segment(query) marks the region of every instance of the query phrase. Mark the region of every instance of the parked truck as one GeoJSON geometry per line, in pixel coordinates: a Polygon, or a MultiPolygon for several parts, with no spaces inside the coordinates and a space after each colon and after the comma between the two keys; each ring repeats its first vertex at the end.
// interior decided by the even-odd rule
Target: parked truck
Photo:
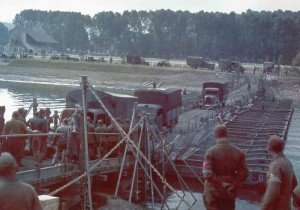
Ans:
{"type": "Polygon", "coordinates": [[[229,93],[229,83],[227,82],[215,81],[211,81],[209,82],[205,82],[203,83],[202,98],[203,102],[202,106],[203,108],[207,108],[213,105],[219,105],[224,107],[229,93]]]}
{"type": "Polygon", "coordinates": [[[171,88],[173,89],[140,89],[135,91],[134,94],[138,99],[138,108],[143,112],[149,113],[151,118],[155,123],[160,130],[163,126],[170,128],[174,127],[178,122],[179,116],[181,112],[182,101],[181,94],[181,89],[171,88]]]}
{"type": "Polygon", "coordinates": [[[126,62],[127,64],[140,65],[144,65],[148,66],[150,65],[149,62],[145,61],[145,59],[143,59],[139,56],[133,55],[127,55],[126,58],[126,62]]]}
{"type": "Polygon", "coordinates": [[[270,75],[271,74],[275,75],[279,75],[279,66],[276,67],[274,62],[264,62],[263,65],[263,73],[266,74],[270,75]]]}
{"type": "Polygon", "coordinates": [[[213,70],[214,70],[215,66],[216,65],[207,62],[204,58],[200,57],[192,56],[188,56],[186,62],[188,66],[191,66],[191,68],[196,69],[199,67],[206,68],[213,70]]]}
{"type": "Polygon", "coordinates": [[[219,63],[219,69],[224,72],[239,72],[244,73],[244,68],[240,63],[236,61],[224,60],[220,60],[219,63]]]}

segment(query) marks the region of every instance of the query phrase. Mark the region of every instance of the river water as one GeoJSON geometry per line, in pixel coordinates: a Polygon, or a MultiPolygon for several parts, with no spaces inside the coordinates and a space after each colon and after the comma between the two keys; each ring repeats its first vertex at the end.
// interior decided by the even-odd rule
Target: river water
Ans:
{"type": "MultiPolygon", "coordinates": [[[[75,88],[74,86],[67,86],[63,84],[51,84],[51,80],[49,83],[28,83],[12,81],[6,81],[0,80],[0,106],[6,106],[5,117],[6,121],[10,119],[12,112],[21,107],[28,108],[32,102],[33,98],[37,98],[38,104],[38,108],[50,108],[53,114],[55,109],[60,112],[65,106],[65,97],[67,92],[75,88]]],[[[300,132],[299,128],[300,122],[300,107],[299,102],[295,102],[296,108],[294,112],[289,131],[287,138],[287,141],[285,153],[288,158],[292,161],[297,178],[300,182],[300,160],[299,156],[300,144],[300,132]]],[[[238,199],[236,205],[236,209],[251,210],[259,209],[259,204],[248,201],[238,199]]],[[[194,206],[193,209],[203,209],[202,194],[195,191],[194,195],[198,201],[194,206]]],[[[178,197],[172,194],[166,199],[170,207],[175,208],[179,201],[178,197]]],[[[186,192],[186,196],[185,198],[189,203],[193,203],[193,197],[186,192]]],[[[177,209],[186,209],[188,208],[184,203],[177,209]]],[[[111,90],[111,92],[120,92],[120,90],[111,90]]],[[[32,111],[28,117],[29,119],[32,115],[32,111]]],[[[156,206],[157,210],[161,207],[156,206]]]]}

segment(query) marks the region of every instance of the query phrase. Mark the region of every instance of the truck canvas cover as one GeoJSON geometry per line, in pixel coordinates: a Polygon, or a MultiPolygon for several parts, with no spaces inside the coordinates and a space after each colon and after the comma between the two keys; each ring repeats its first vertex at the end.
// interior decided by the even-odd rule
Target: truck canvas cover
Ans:
{"type": "Polygon", "coordinates": [[[171,110],[180,106],[182,106],[181,89],[173,88],[169,89],[140,89],[135,91],[134,94],[138,99],[138,103],[141,104],[155,104],[160,105],[167,113],[170,109],[171,110]]]}
{"type": "MultiPolygon", "coordinates": [[[[127,119],[131,119],[132,113],[133,113],[134,103],[138,101],[136,97],[128,95],[118,94],[100,91],[99,90],[95,90],[95,91],[106,107],[111,113],[114,117],[117,117],[121,119],[124,123],[127,119]]],[[[71,91],[67,94],[66,101],[66,108],[74,108],[76,104],[83,106],[82,105],[82,90],[80,89],[76,89],[72,91],[71,91]]],[[[101,105],[100,104],[93,94],[92,94],[90,90],[87,90],[87,108],[90,109],[102,109],[101,105]]]]}
{"type": "Polygon", "coordinates": [[[228,91],[228,82],[226,81],[212,81],[208,82],[204,82],[203,85],[203,89],[208,88],[218,88],[223,91],[224,91],[225,95],[228,91]]]}

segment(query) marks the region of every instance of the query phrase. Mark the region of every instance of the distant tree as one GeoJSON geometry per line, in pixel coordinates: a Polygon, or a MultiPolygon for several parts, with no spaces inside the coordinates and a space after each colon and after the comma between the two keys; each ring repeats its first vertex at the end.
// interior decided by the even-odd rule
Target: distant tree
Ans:
{"type": "Polygon", "coordinates": [[[300,49],[300,12],[283,11],[279,10],[274,12],[264,11],[260,12],[249,10],[240,14],[233,13],[207,12],[202,11],[195,13],[185,11],[160,10],[153,11],[125,11],[121,14],[114,12],[100,12],[93,17],[83,15],[79,13],[54,11],[24,10],[15,16],[14,24],[25,26],[41,26],[58,41],[61,50],[72,49],[83,51],[89,49],[97,51],[116,53],[123,55],[128,53],[151,57],[178,58],[185,58],[189,55],[201,56],[213,60],[225,59],[238,60],[246,62],[261,62],[268,60],[290,65],[300,49]]]}
{"type": "Polygon", "coordinates": [[[8,29],[4,24],[0,22],[0,44],[3,44],[4,45],[8,43],[9,39],[9,34],[8,29]]]}

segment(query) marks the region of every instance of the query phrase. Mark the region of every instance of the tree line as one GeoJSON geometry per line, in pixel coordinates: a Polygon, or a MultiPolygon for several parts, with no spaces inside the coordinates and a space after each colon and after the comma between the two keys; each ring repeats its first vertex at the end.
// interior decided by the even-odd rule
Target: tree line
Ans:
{"type": "Polygon", "coordinates": [[[190,55],[200,56],[213,60],[225,59],[238,60],[245,62],[254,62],[273,61],[279,64],[290,64],[300,50],[300,12],[283,11],[279,10],[273,12],[263,11],[259,12],[248,10],[240,14],[233,13],[207,12],[202,11],[195,13],[184,11],[159,10],[153,11],[125,11],[121,14],[116,12],[101,12],[92,17],[81,13],[52,11],[24,10],[15,16],[14,22],[15,26],[40,26],[59,42],[58,48],[62,52],[69,48],[78,51],[84,51],[89,50],[99,52],[108,52],[114,55],[121,55],[132,54],[146,57],[173,58],[185,58],[190,55]]]}

